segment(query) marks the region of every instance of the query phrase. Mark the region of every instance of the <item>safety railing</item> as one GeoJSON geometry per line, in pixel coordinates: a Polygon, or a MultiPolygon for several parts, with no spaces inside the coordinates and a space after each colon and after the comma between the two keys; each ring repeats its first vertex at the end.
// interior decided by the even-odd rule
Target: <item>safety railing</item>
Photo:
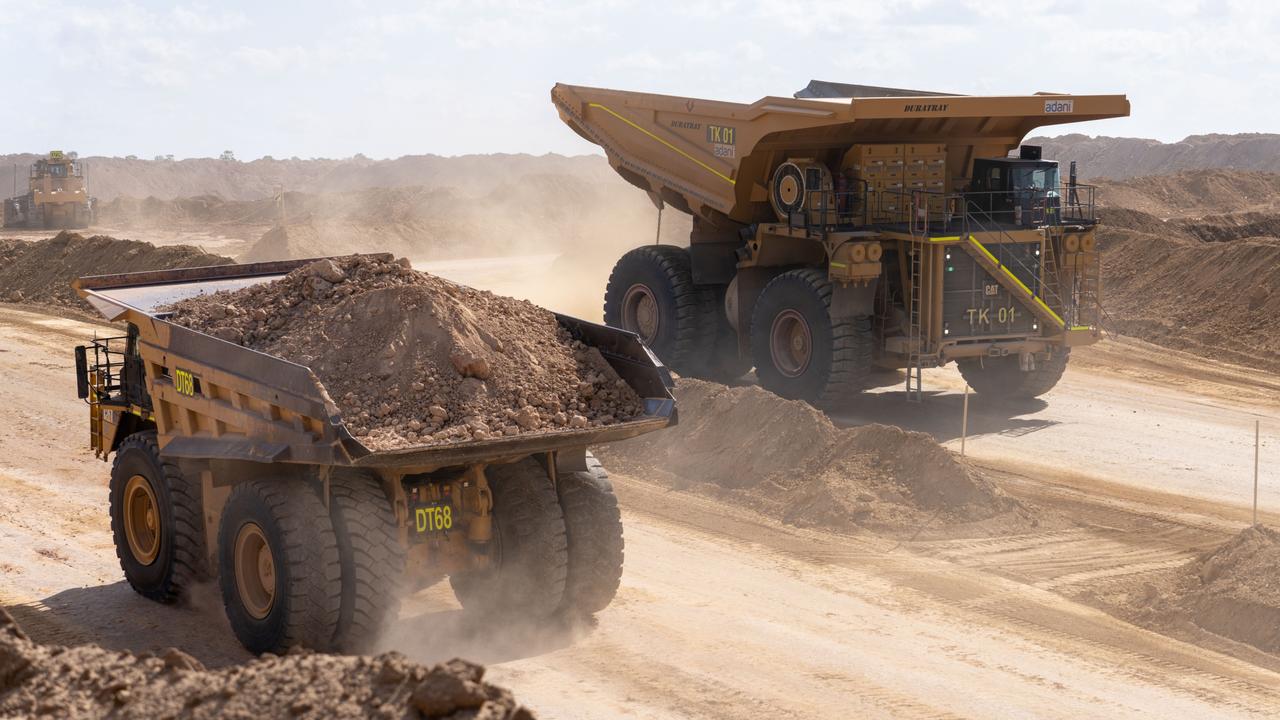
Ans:
{"type": "Polygon", "coordinates": [[[89,345],[77,347],[76,351],[77,379],[81,396],[92,403],[119,396],[123,390],[123,376],[128,338],[124,336],[103,338],[94,338],[89,345]],[[92,397],[88,391],[92,391],[92,397]]]}
{"type": "Polygon", "coordinates": [[[803,210],[792,213],[788,225],[816,230],[830,230],[869,225],[910,225],[916,228],[926,224],[936,232],[959,232],[967,218],[976,218],[990,229],[1032,229],[1050,226],[1075,225],[1089,226],[1096,223],[1095,186],[1069,185],[1040,190],[973,192],[948,193],[910,188],[872,189],[864,182],[840,182],[835,191],[808,190],[803,210]]]}

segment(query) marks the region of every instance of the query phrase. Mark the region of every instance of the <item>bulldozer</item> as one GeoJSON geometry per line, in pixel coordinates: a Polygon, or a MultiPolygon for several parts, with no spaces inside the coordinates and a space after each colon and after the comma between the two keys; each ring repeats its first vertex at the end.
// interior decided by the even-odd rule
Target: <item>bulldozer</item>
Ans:
{"type": "Polygon", "coordinates": [[[923,400],[922,370],[956,362],[965,380],[978,394],[1005,399],[1040,397],[1059,382],[1073,348],[1100,339],[1101,296],[1095,188],[1077,182],[1074,162],[1065,181],[1058,164],[1022,140],[1037,127],[1128,116],[1126,96],[1057,94],[984,97],[815,81],[792,97],[766,97],[749,104],[557,84],[550,95],[563,123],[604,150],[614,171],[650,196],[660,213],[666,205],[693,216],[689,246],[642,246],[623,255],[610,275],[604,298],[604,321],[635,332],[673,369],[683,374],[728,382],[753,368],[761,385],[779,395],[829,406],[849,402],[866,388],[877,368],[904,370],[907,400],[923,400]]]}
{"type": "Polygon", "coordinates": [[[614,424],[373,451],[357,438],[322,383],[308,367],[170,322],[167,306],[184,298],[276,280],[314,259],[83,277],[72,287],[107,319],[123,326],[123,334],[97,338],[75,349],[77,393],[88,405],[88,442],[98,457],[111,460],[108,508],[117,555],[128,584],[142,596],[165,604],[186,600],[198,584],[216,579],[232,630],[248,651],[278,653],[295,646],[351,652],[368,650],[397,615],[401,595],[447,578],[465,612],[493,621],[540,623],[586,617],[609,606],[618,588],[623,565],[623,535],[618,503],[603,467],[586,448],[666,428],[677,420],[671,375],[632,333],[557,314],[558,321],[572,338],[596,349],[645,403],[643,416],[614,424]]]}
{"type": "Polygon", "coordinates": [[[28,175],[29,190],[26,194],[9,198],[5,202],[3,227],[15,229],[81,229],[89,227],[93,218],[93,200],[89,197],[83,167],[74,154],[55,150],[31,165],[28,175]]]}

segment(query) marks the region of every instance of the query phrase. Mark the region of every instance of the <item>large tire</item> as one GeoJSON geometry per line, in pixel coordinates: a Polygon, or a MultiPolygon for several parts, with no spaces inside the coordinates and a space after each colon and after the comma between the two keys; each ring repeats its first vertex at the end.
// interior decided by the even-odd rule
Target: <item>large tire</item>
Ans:
{"type": "Polygon", "coordinates": [[[615,265],[607,284],[604,306],[605,324],[635,332],[666,365],[682,375],[697,376],[704,372],[706,363],[714,349],[714,325],[715,300],[712,288],[694,286],[688,250],[674,246],[656,245],[637,248],[623,255],[615,265]]]}
{"type": "Polygon", "coordinates": [[[369,650],[388,624],[397,618],[401,597],[401,585],[405,563],[405,551],[399,540],[397,524],[392,505],[376,478],[356,471],[337,469],[330,481],[330,510],[341,566],[341,600],[339,618],[333,644],[338,651],[357,653],[369,650]]]}
{"type": "Polygon", "coordinates": [[[832,289],[824,270],[805,268],[782,273],[769,282],[759,296],[752,314],[751,343],[757,377],[766,389],[789,399],[801,399],[817,404],[832,405],[851,399],[863,390],[873,366],[873,347],[870,317],[832,318],[830,312],[832,289]]]}
{"type": "Polygon", "coordinates": [[[190,586],[205,575],[205,556],[200,488],[184,477],[177,465],[167,461],[160,455],[155,430],[131,434],[117,448],[111,473],[109,510],[116,551],[126,578],[132,588],[145,597],[163,603],[171,603],[181,599],[190,586]]]}
{"type": "Polygon", "coordinates": [[[218,535],[219,574],[224,605],[231,627],[245,648],[254,653],[281,652],[296,645],[322,651],[330,649],[340,617],[342,586],[340,555],[330,516],[317,491],[308,483],[293,479],[267,479],[241,483],[233,489],[224,507],[218,535]]]}
{"type": "Polygon", "coordinates": [[[528,620],[545,619],[555,614],[564,596],[568,562],[566,528],[556,491],[543,467],[535,459],[527,458],[515,463],[488,467],[486,471],[493,497],[493,544],[490,568],[452,575],[450,581],[456,597],[465,609],[484,615],[514,616],[528,620]]]}
{"type": "Polygon", "coordinates": [[[600,462],[587,453],[587,472],[561,473],[556,484],[568,539],[568,564],[565,591],[560,610],[568,617],[586,617],[602,610],[611,603],[619,587],[624,561],[624,543],[622,522],[617,500],[607,474],[600,462]]]}
{"type": "Polygon", "coordinates": [[[750,357],[742,357],[739,352],[738,335],[727,319],[725,297],[728,287],[711,287],[713,305],[709,313],[709,320],[713,325],[714,340],[710,354],[702,369],[701,377],[720,383],[731,384],[741,379],[754,365],[750,357]]]}
{"type": "Polygon", "coordinates": [[[1031,399],[1047,393],[1058,383],[1066,369],[1070,353],[1069,348],[1064,348],[1045,360],[1038,362],[1034,370],[1021,371],[1018,356],[988,357],[970,358],[958,360],[957,365],[962,376],[968,384],[978,395],[999,399],[1031,399]]]}

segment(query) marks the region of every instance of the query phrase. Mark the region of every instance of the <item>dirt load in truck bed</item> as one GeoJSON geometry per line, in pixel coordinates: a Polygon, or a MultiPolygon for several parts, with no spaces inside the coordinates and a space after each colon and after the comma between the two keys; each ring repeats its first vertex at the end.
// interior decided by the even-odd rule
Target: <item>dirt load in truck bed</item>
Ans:
{"type": "Polygon", "coordinates": [[[531,303],[469,288],[410,268],[407,260],[391,261],[374,256],[354,256],[311,263],[276,281],[184,300],[173,306],[172,322],[310,367],[342,411],[347,427],[371,449],[382,450],[614,424],[643,414],[640,399],[596,350],[572,339],[552,313],[531,303]]]}
{"type": "Polygon", "coordinates": [[[207,671],[199,661],[174,648],[155,654],[111,651],[94,645],[70,647],[40,645],[28,639],[7,613],[0,609],[0,717],[117,718],[278,718],[424,718],[532,720],[534,714],[518,706],[509,691],[483,682],[484,668],[458,659],[427,668],[392,652],[374,657],[338,656],[301,652],[279,657],[267,655],[240,666],[207,671]]]}

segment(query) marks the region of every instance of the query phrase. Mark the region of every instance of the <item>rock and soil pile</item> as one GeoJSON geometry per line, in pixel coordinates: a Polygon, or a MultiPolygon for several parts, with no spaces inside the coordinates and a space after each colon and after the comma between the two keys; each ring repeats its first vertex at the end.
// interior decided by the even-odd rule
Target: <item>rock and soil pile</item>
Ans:
{"type": "Polygon", "coordinates": [[[1124,208],[1150,214],[1162,219],[1188,218],[1254,211],[1280,211],[1280,174],[1220,169],[1194,169],[1169,174],[1135,177],[1121,181],[1097,180],[1096,200],[1104,216],[1109,219],[1113,208],[1124,208]]]}
{"type": "Polygon", "coordinates": [[[534,714],[518,705],[509,691],[483,682],[484,667],[456,659],[430,668],[409,661],[395,652],[372,657],[338,656],[301,652],[280,657],[266,655],[247,664],[209,671],[198,661],[175,648],[156,654],[109,651],[97,646],[40,646],[29,639],[6,612],[0,609],[0,717],[101,718],[305,718],[432,718],[504,720],[532,720],[534,714]]]}
{"type": "Polygon", "coordinates": [[[551,312],[529,303],[462,286],[410,268],[408,262],[381,255],[316,261],[271,283],[184,300],[173,307],[173,322],[311,367],[341,410],[348,427],[369,447],[380,450],[608,425],[638,417],[644,411],[639,398],[596,350],[573,340],[551,312]]]}
{"type": "Polygon", "coordinates": [[[1110,183],[1099,192],[1112,207],[1103,208],[1099,235],[1103,266],[1104,327],[1108,330],[1195,354],[1280,372],[1280,179],[1280,175],[1216,171],[1199,171],[1158,178],[1140,178],[1124,183],[1110,183]]]}
{"type": "Polygon", "coordinates": [[[1027,139],[1026,144],[1043,146],[1044,158],[1059,160],[1065,168],[1069,161],[1077,160],[1081,178],[1119,178],[1172,173],[1187,169],[1210,168],[1227,168],[1268,172],[1280,172],[1280,135],[1263,133],[1215,134],[1189,136],[1178,142],[1166,143],[1150,139],[1099,136],[1092,137],[1076,133],[1051,138],[1039,137],[1027,139]]]}
{"type": "Polygon", "coordinates": [[[1139,577],[1120,579],[1091,598],[1133,622],[1160,629],[1192,626],[1273,653],[1280,653],[1280,580],[1275,571],[1280,564],[1280,531],[1266,526],[1252,526],[1240,532],[1225,543],[1174,569],[1139,577]]]}
{"type": "Polygon", "coordinates": [[[1032,512],[956,459],[928,435],[879,424],[841,429],[807,403],[780,398],[758,387],[732,387],[682,377],[675,392],[680,409],[680,423],[674,427],[595,450],[606,464],[632,469],[638,476],[745,505],[793,525],[843,529],[863,527],[892,530],[918,527],[924,524],[955,525],[1000,519],[1024,527],[1035,523],[1032,512]]]}
{"type": "Polygon", "coordinates": [[[1255,526],[1246,529],[1218,548],[1203,555],[1183,570],[1184,586],[1191,590],[1177,602],[1189,611],[1197,625],[1213,632],[1251,644],[1269,652],[1280,652],[1280,578],[1275,571],[1280,565],[1280,531],[1264,526],[1255,526]]]}
{"type": "Polygon", "coordinates": [[[145,242],[119,239],[98,235],[87,238],[75,233],[64,231],[54,237],[38,241],[8,239],[0,240],[0,301],[55,305],[83,309],[88,308],[70,287],[72,281],[82,276],[227,264],[234,262],[229,258],[207,253],[196,247],[180,245],[158,247],[145,242]]]}

